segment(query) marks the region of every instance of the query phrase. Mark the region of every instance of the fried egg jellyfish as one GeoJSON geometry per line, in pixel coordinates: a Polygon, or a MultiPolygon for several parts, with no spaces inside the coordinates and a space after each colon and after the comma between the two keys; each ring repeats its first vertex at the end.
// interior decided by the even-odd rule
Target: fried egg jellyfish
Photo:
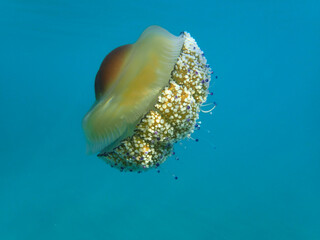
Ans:
{"type": "Polygon", "coordinates": [[[87,152],[92,153],[98,153],[98,157],[102,159],[113,167],[117,168],[122,171],[135,171],[139,172],[157,167],[167,159],[173,152],[173,145],[178,141],[190,136],[197,124],[196,122],[199,117],[200,107],[207,99],[209,85],[211,78],[211,70],[203,53],[189,33],[183,31],[179,36],[175,36],[159,26],[151,26],[144,31],[136,43],[119,47],[109,53],[104,59],[96,76],[95,83],[95,91],[96,101],[90,110],[85,116],[82,123],[87,142],[87,152]]]}

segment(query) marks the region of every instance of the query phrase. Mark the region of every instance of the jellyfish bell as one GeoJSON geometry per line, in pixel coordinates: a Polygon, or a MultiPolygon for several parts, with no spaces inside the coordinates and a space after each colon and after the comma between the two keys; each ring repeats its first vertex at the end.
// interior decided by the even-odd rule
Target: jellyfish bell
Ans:
{"type": "Polygon", "coordinates": [[[154,26],[145,30],[136,43],[132,45],[127,45],[116,49],[109,54],[102,63],[97,75],[95,85],[97,102],[91,111],[85,117],[83,126],[88,140],[88,147],[90,152],[96,152],[113,145],[132,134],[134,129],[138,122],[143,116],[154,104],[160,91],[164,88],[167,83],[176,60],[178,58],[183,41],[182,37],[175,37],[165,30],[159,27],[154,26]]]}
{"type": "Polygon", "coordinates": [[[180,36],[175,36],[159,26],[151,26],[144,31],[136,43],[122,46],[115,49],[105,57],[96,76],[95,83],[95,89],[96,101],[93,106],[83,119],[83,127],[87,141],[87,148],[89,153],[98,153],[98,156],[111,165],[123,171],[140,171],[159,166],[171,154],[174,143],[190,135],[193,131],[198,115],[201,104],[206,101],[210,79],[211,70],[206,63],[206,59],[194,39],[185,31],[180,36]]]}

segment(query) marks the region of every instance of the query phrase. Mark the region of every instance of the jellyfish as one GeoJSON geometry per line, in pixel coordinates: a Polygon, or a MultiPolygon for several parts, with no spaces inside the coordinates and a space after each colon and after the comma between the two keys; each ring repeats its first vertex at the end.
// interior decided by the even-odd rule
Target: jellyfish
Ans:
{"type": "Polygon", "coordinates": [[[149,26],[141,35],[135,43],[124,45],[113,50],[103,60],[95,78],[95,102],[84,118],[82,124],[87,142],[87,153],[95,153],[107,163],[121,171],[140,172],[159,167],[173,152],[173,147],[175,143],[185,138],[190,137],[198,123],[199,114],[201,105],[206,102],[212,73],[203,52],[188,32],[183,32],[178,36],[173,35],[159,26],[149,26]]]}

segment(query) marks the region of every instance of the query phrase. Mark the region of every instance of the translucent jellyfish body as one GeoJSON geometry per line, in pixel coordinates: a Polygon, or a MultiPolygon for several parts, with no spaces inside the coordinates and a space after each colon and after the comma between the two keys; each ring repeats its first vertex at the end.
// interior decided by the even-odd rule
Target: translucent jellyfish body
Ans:
{"type": "Polygon", "coordinates": [[[171,34],[159,26],[151,26],[144,31],[136,43],[122,46],[109,53],[103,61],[97,74],[95,84],[96,102],[83,119],[83,127],[87,141],[87,149],[89,153],[95,153],[110,165],[123,171],[144,171],[158,166],[166,160],[172,153],[174,144],[193,133],[199,114],[201,104],[206,101],[211,77],[211,71],[204,55],[193,38],[186,32],[181,33],[178,37],[171,34]]]}

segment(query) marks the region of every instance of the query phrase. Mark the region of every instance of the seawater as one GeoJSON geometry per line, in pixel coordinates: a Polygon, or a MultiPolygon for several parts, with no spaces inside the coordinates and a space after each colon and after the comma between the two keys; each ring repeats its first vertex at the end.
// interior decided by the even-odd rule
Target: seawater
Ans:
{"type": "Polygon", "coordinates": [[[185,1],[43,1],[1,0],[0,5],[0,180],[0,240],[23,239],[109,239],[113,240],[132,239],[195,239],[248,240],[265,239],[320,240],[320,176],[320,117],[319,104],[320,74],[319,70],[320,50],[320,5],[318,1],[209,1],[205,2],[185,1]],[[157,24],[177,35],[182,31],[189,31],[204,52],[217,78],[211,88],[214,94],[207,101],[218,104],[212,115],[201,114],[202,127],[192,135],[198,142],[187,140],[176,146],[175,154],[161,168],[159,173],[152,171],[141,174],[121,173],[111,168],[96,157],[85,153],[85,140],[81,125],[82,118],[94,102],[94,77],[104,56],[115,47],[135,41],[147,26],[157,24]]]}

